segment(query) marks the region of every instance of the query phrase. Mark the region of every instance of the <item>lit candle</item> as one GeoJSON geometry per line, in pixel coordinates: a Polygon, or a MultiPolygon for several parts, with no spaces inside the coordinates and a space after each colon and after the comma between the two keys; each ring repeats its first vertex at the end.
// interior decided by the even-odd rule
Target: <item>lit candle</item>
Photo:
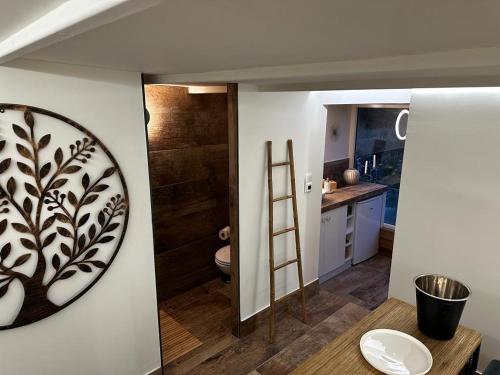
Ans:
{"type": "Polygon", "coordinates": [[[364,173],[366,176],[368,169],[368,160],[366,160],[365,163],[364,173]]]}
{"type": "Polygon", "coordinates": [[[374,154],[373,157],[373,169],[377,168],[376,167],[376,154],[374,154]]]}

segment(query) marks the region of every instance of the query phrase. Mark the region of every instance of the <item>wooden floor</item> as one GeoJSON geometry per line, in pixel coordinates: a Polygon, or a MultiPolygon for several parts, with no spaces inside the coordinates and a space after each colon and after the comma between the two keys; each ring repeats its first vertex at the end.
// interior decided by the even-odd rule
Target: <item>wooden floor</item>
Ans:
{"type": "Polygon", "coordinates": [[[262,326],[247,337],[238,339],[231,335],[229,288],[218,279],[162,303],[161,308],[200,341],[202,344],[164,366],[165,374],[185,374],[276,375],[287,374],[312,355],[387,299],[388,284],[390,269],[390,258],[379,255],[352,268],[319,286],[319,293],[307,300],[308,320],[306,325],[300,321],[299,304],[289,303],[288,309],[281,311],[277,317],[275,342],[269,345],[267,326],[262,326]]]}

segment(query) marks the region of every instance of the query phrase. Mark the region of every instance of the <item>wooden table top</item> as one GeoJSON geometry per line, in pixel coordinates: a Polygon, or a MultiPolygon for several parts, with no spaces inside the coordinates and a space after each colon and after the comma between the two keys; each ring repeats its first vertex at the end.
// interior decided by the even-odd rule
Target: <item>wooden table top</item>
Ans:
{"type": "Polygon", "coordinates": [[[436,375],[456,375],[461,371],[468,360],[481,343],[481,333],[462,326],[457,329],[455,337],[447,341],[439,341],[430,338],[418,331],[416,319],[416,308],[397,299],[391,298],[363,319],[295,369],[291,374],[317,374],[334,375],[353,374],[359,375],[366,374],[380,374],[380,372],[374,369],[362,356],[359,346],[361,336],[369,330],[384,328],[398,330],[407,333],[421,341],[431,351],[433,358],[433,365],[431,371],[427,374],[436,375]]]}
{"type": "Polygon", "coordinates": [[[372,183],[358,183],[360,184],[340,188],[329,194],[326,194],[322,200],[322,207],[321,211],[322,213],[347,204],[372,197],[383,193],[387,190],[389,186],[372,183]]]}

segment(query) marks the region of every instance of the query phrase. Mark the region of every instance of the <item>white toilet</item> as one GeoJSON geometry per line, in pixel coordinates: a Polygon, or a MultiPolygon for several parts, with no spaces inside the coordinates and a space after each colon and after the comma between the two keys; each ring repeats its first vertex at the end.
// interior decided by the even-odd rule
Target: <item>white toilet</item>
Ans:
{"type": "Polygon", "coordinates": [[[226,245],[218,250],[215,255],[215,262],[219,269],[228,277],[230,276],[231,265],[230,258],[230,245],[226,245]]]}

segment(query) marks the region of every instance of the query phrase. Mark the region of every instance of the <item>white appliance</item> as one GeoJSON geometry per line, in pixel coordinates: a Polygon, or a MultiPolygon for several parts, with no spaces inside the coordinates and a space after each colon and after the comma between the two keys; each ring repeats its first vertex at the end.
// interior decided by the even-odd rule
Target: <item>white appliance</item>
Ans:
{"type": "Polygon", "coordinates": [[[356,206],[355,223],[352,264],[356,264],[372,257],[378,253],[379,243],[379,235],[382,222],[383,199],[384,195],[380,195],[373,198],[358,202],[356,206]]]}

